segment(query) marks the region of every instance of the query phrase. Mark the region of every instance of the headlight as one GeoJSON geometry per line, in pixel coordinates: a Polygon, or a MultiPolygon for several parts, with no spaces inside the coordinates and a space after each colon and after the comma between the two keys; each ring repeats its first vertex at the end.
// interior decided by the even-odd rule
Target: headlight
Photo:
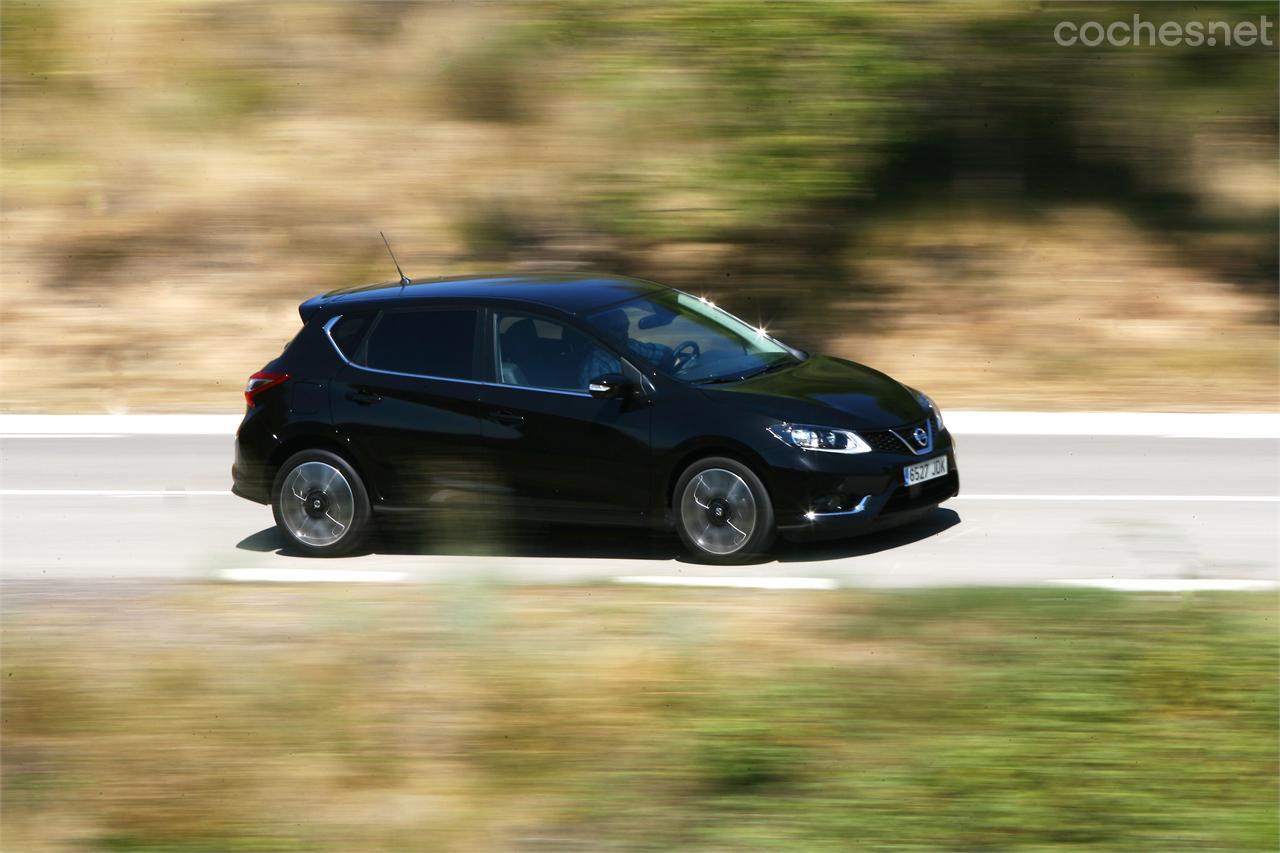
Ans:
{"type": "Polygon", "coordinates": [[[809,450],[851,454],[871,452],[872,448],[855,433],[851,431],[819,426],[783,423],[768,427],[769,433],[785,443],[804,450],[809,450]]]}
{"type": "Polygon", "coordinates": [[[942,413],[940,409],[929,396],[915,389],[911,389],[913,394],[921,405],[931,413],[935,421],[936,428],[940,432],[945,429],[942,413]]]}

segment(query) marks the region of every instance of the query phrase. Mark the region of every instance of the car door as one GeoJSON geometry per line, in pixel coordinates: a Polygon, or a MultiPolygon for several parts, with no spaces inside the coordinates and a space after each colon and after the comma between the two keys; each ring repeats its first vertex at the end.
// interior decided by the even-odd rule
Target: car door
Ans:
{"type": "Polygon", "coordinates": [[[518,310],[491,309],[485,325],[491,354],[490,380],[481,391],[480,406],[483,435],[506,480],[514,511],[520,516],[616,523],[643,523],[647,504],[650,469],[650,399],[644,390],[639,372],[598,340],[565,321],[518,310]],[[619,398],[595,398],[588,392],[588,380],[607,373],[622,373],[633,391],[619,398]]]}
{"type": "Polygon", "coordinates": [[[347,362],[330,387],[335,430],[349,440],[376,497],[391,507],[426,507],[465,499],[484,489],[476,462],[484,455],[478,410],[481,385],[478,364],[482,331],[478,306],[453,304],[382,309],[369,319],[370,327],[355,345],[340,319],[329,331],[347,362]]]}

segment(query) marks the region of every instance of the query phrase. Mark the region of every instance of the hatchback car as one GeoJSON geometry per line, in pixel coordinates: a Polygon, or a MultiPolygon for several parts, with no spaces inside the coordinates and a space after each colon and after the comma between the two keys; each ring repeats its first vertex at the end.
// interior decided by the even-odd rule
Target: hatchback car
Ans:
{"type": "Polygon", "coordinates": [[[765,552],[777,534],[818,539],[859,534],[919,518],[959,491],[953,444],[938,407],[924,394],[858,363],[796,350],[703,298],[650,282],[621,277],[523,275],[442,279],[351,288],[315,296],[299,306],[304,326],[280,356],[249,378],[232,471],[236,495],[272,506],[276,523],[290,546],[319,557],[358,549],[378,520],[400,513],[429,514],[465,526],[477,508],[499,518],[673,528],[693,556],[711,562],[737,562],[765,552]]]}

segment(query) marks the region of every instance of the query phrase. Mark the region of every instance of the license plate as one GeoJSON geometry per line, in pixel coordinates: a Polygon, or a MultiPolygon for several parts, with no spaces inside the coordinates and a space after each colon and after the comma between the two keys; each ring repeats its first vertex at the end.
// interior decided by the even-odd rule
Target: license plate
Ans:
{"type": "Polygon", "coordinates": [[[904,481],[907,486],[915,485],[933,479],[944,476],[948,473],[948,460],[946,456],[942,456],[904,468],[904,481]]]}

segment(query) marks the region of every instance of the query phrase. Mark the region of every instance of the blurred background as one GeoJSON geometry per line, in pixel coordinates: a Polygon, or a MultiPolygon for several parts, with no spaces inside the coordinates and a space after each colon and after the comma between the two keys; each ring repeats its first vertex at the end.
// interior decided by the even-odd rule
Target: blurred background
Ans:
{"type": "Polygon", "coordinates": [[[823,0],[658,0],[654,2],[377,0],[368,2],[198,0],[7,0],[3,5],[3,408],[10,411],[235,411],[245,376],[274,356],[299,327],[296,303],[324,289],[395,278],[377,232],[384,229],[410,276],[544,268],[592,269],[647,277],[706,294],[793,343],[866,362],[933,394],[945,408],[1274,409],[1277,403],[1277,56],[1275,47],[1059,47],[1052,32],[1059,20],[1253,20],[1278,14],[1275,3],[846,3],[823,0]]]}
{"type": "Polygon", "coordinates": [[[945,590],[887,593],[644,589],[603,585],[514,589],[481,583],[448,587],[65,584],[60,596],[33,583],[10,585],[4,597],[4,849],[26,853],[404,853],[691,851],[699,853],[846,853],[850,851],[1091,851],[1275,851],[1277,843],[1275,595],[1264,593],[1131,594],[1058,588],[945,590]]]}
{"type": "MultiPolygon", "coordinates": [[[[648,277],[702,294],[797,345],[863,361],[932,394],[944,409],[1278,410],[1278,68],[1276,47],[1060,47],[1052,35],[1059,21],[1280,21],[1276,3],[844,2],[840,0],[113,0],[4,0],[0,5],[0,242],[0,410],[12,412],[237,412],[246,376],[275,356],[300,326],[296,304],[321,291],[396,277],[377,232],[384,231],[412,277],[505,270],[594,270],[648,277]]],[[[610,532],[524,552],[490,528],[456,522],[390,563],[449,583],[274,585],[198,582],[229,566],[289,564],[263,510],[224,495],[228,437],[34,437],[0,447],[15,494],[2,508],[9,544],[0,604],[4,849],[29,853],[164,853],[705,851],[1275,851],[1278,784],[1276,599],[1272,593],[1122,593],[1059,587],[803,592],[643,588],[590,581],[615,570],[703,573],[610,532]],[[101,495],[39,496],[41,488],[109,485],[101,495]],[[589,574],[602,537],[620,558],[589,574]],[[579,580],[556,586],[497,582],[502,577],[579,580]],[[164,497],[117,491],[136,484],[164,486],[164,497]],[[450,563],[473,550],[487,563],[450,563]]],[[[1155,439],[1053,445],[967,437],[972,480],[1087,450],[1109,474],[1097,489],[1157,495],[1153,505],[961,504],[966,523],[928,551],[894,538],[741,571],[832,574],[854,583],[879,575],[1033,583],[1065,573],[1272,577],[1274,443],[1155,439]],[[1243,504],[1159,503],[1160,490],[1241,491],[1243,504]],[[1139,479],[1167,459],[1176,477],[1139,479]]]]}

